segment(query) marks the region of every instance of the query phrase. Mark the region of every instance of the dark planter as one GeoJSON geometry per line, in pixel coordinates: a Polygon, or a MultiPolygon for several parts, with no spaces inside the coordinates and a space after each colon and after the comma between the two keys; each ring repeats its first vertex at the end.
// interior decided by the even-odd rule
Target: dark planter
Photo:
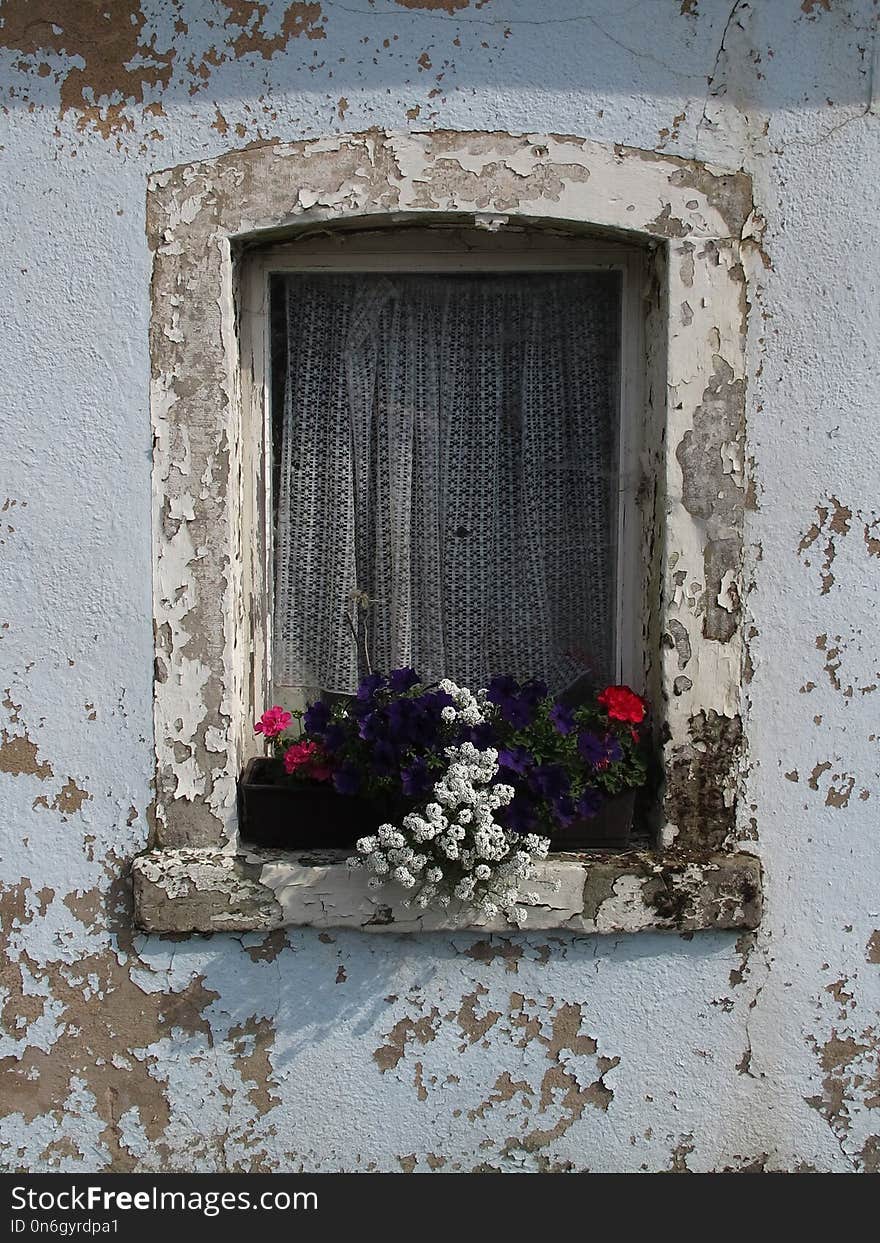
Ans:
{"type": "MultiPolygon", "coordinates": [[[[285,778],[280,760],[257,757],[248,763],[238,785],[238,808],[239,828],[242,839],[255,845],[290,849],[353,848],[357,838],[374,833],[383,822],[397,823],[411,807],[395,801],[341,795],[328,783],[290,783],[285,778]]],[[[576,821],[551,835],[551,850],[558,851],[603,847],[622,848],[629,844],[632,828],[636,791],[630,790],[609,799],[595,817],[576,821]]]]}
{"type": "Polygon", "coordinates": [[[593,818],[579,820],[551,835],[551,850],[561,851],[600,847],[622,848],[629,845],[632,830],[637,790],[625,791],[608,799],[593,818]]]}
{"type": "Polygon", "coordinates": [[[256,845],[291,849],[308,848],[353,848],[357,838],[374,832],[380,824],[400,814],[400,810],[389,802],[339,794],[329,783],[293,783],[286,781],[280,761],[259,757],[248,763],[238,783],[238,810],[239,828],[242,839],[256,845]]]}

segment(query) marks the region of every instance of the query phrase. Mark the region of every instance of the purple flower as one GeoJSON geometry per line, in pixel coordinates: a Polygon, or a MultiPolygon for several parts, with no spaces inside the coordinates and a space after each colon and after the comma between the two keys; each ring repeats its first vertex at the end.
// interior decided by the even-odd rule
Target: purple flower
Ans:
{"type": "Polygon", "coordinates": [[[371,673],[363,678],[359,684],[356,696],[361,702],[371,700],[375,694],[385,683],[384,677],[379,673],[371,673]]]}
{"type": "Polygon", "coordinates": [[[383,726],[386,724],[381,713],[377,711],[373,711],[366,714],[360,721],[358,728],[359,736],[366,741],[374,741],[380,738],[383,731],[383,726]]]}
{"type": "Polygon", "coordinates": [[[490,679],[487,691],[487,697],[491,703],[499,704],[504,700],[516,697],[519,693],[520,688],[516,680],[507,675],[495,675],[490,679]]]}
{"type": "Polygon", "coordinates": [[[529,800],[518,793],[510,803],[498,809],[495,814],[497,820],[504,827],[517,833],[529,833],[536,823],[536,814],[534,806],[529,800]]]}
{"type": "Polygon", "coordinates": [[[362,777],[360,770],[353,765],[345,764],[334,771],[333,778],[333,783],[337,792],[343,795],[355,795],[361,789],[362,777]]]}
{"type": "Polygon", "coordinates": [[[420,679],[417,673],[411,667],[404,667],[390,672],[388,679],[388,684],[392,692],[397,693],[404,693],[408,690],[417,685],[420,679]]]}
{"type": "Polygon", "coordinates": [[[501,750],[498,755],[498,763],[499,767],[516,774],[525,774],[534,764],[534,757],[522,746],[513,746],[501,750]]]}
{"type": "Polygon", "coordinates": [[[548,693],[548,688],[546,683],[542,680],[533,678],[524,683],[521,689],[520,695],[523,701],[533,708],[537,706],[539,702],[546,698],[548,693]]]}
{"type": "Polygon", "coordinates": [[[550,720],[557,732],[562,735],[567,735],[573,731],[575,727],[573,712],[571,708],[561,703],[555,703],[551,709],[549,715],[550,720]]]}
{"type": "Polygon", "coordinates": [[[403,793],[408,797],[418,798],[428,793],[432,784],[428,767],[424,759],[417,757],[405,768],[401,772],[401,782],[403,793]]]}
{"type": "Polygon", "coordinates": [[[496,733],[495,728],[491,722],[483,722],[471,728],[468,739],[473,745],[479,749],[485,749],[494,746],[496,739],[496,733]]]}
{"type": "Polygon", "coordinates": [[[568,778],[564,768],[558,764],[544,764],[534,769],[530,777],[532,787],[543,799],[554,800],[568,794],[570,787],[568,778]]]}
{"type": "Polygon", "coordinates": [[[581,818],[588,819],[594,817],[601,808],[603,801],[603,797],[600,791],[594,788],[588,787],[583,792],[577,801],[576,806],[577,815],[581,818]]]}
{"type": "Polygon", "coordinates": [[[597,768],[604,768],[610,763],[620,760],[623,754],[621,746],[617,739],[610,735],[600,736],[590,731],[583,731],[578,738],[578,752],[582,759],[597,768]]]}
{"type": "Polygon", "coordinates": [[[379,776],[389,776],[394,775],[398,772],[399,758],[397,749],[390,743],[384,740],[380,740],[373,746],[371,755],[373,772],[379,776]]]}
{"type": "Polygon", "coordinates": [[[577,817],[577,810],[574,802],[569,795],[565,794],[555,799],[552,806],[554,817],[558,824],[562,827],[567,827],[573,823],[577,817]]]}
{"type": "Polygon", "coordinates": [[[346,731],[342,725],[335,723],[330,723],[324,732],[323,737],[323,743],[325,750],[332,752],[339,750],[345,743],[347,739],[346,731]]]}
{"type": "Polygon", "coordinates": [[[304,725],[308,732],[321,733],[325,731],[330,722],[331,710],[327,704],[319,700],[310,705],[304,715],[304,725]]]}

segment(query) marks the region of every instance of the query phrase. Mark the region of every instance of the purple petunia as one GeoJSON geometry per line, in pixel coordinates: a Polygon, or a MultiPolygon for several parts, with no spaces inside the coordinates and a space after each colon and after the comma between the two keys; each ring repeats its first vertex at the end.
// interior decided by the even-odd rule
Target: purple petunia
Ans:
{"type": "Polygon", "coordinates": [[[559,703],[555,703],[551,709],[549,715],[549,719],[558,733],[564,736],[572,732],[575,727],[575,723],[572,709],[566,705],[559,703]]]}
{"type": "Polygon", "coordinates": [[[361,788],[362,782],[362,772],[352,764],[344,764],[334,771],[333,778],[333,784],[338,793],[351,796],[357,794],[361,788]]]}
{"type": "Polygon", "coordinates": [[[401,771],[401,784],[403,793],[408,797],[417,798],[427,794],[431,788],[432,783],[429,769],[424,759],[416,757],[408,766],[401,771]]]}
{"type": "Polygon", "coordinates": [[[487,690],[487,698],[491,703],[500,704],[503,700],[517,697],[520,689],[518,681],[508,675],[495,675],[490,679],[487,690]]]}
{"type": "Polygon", "coordinates": [[[496,675],[490,681],[487,690],[487,697],[498,709],[505,721],[515,729],[527,728],[532,722],[538,705],[547,694],[547,685],[538,679],[532,679],[521,685],[512,677],[505,675],[496,675]]]}
{"type": "Polygon", "coordinates": [[[545,799],[552,800],[557,799],[569,793],[570,785],[567,774],[563,766],[559,764],[544,764],[535,768],[530,776],[530,783],[535,792],[545,799]]]}
{"type": "Polygon", "coordinates": [[[358,731],[360,738],[366,741],[375,741],[381,738],[385,724],[382,713],[377,711],[366,713],[359,722],[358,731]]]}
{"type": "Polygon", "coordinates": [[[594,788],[588,787],[583,792],[576,803],[576,807],[577,815],[582,818],[589,819],[596,815],[601,808],[603,801],[603,797],[600,791],[594,788]]]}
{"type": "Polygon", "coordinates": [[[575,803],[569,795],[563,795],[553,800],[552,809],[554,818],[561,827],[568,827],[576,820],[578,815],[575,803]]]}
{"type": "Polygon", "coordinates": [[[512,802],[498,809],[495,814],[497,820],[504,827],[518,833],[524,834],[530,832],[536,824],[537,819],[534,805],[525,797],[518,792],[512,802]]]}
{"type": "Polygon", "coordinates": [[[388,684],[391,691],[397,694],[404,693],[419,683],[419,676],[411,667],[402,667],[391,672],[388,677],[388,684]]]}
{"type": "Polygon", "coordinates": [[[368,701],[372,699],[377,691],[383,687],[385,683],[385,678],[379,673],[372,673],[365,676],[360,682],[357,690],[356,697],[359,701],[368,701]]]}
{"type": "Polygon", "coordinates": [[[335,752],[344,746],[347,740],[347,733],[345,729],[341,724],[331,722],[323,733],[323,743],[324,749],[330,752],[335,752]]]}
{"type": "Polygon", "coordinates": [[[598,768],[604,768],[610,763],[620,760],[623,753],[619,741],[611,735],[601,736],[591,731],[583,731],[578,738],[578,753],[586,762],[598,768]]]}
{"type": "Polygon", "coordinates": [[[397,749],[389,742],[382,740],[376,742],[372,748],[372,767],[377,776],[391,776],[397,773],[399,766],[399,754],[397,749]]]}
{"type": "Polygon", "coordinates": [[[311,704],[306,711],[303,718],[306,730],[311,733],[321,733],[325,731],[330,722],[331,710],[327,704],[319,700],[311,704]]]}
{"type": "Polygon", "coordinates": [[[498,767],[517,774],[525,774],[534,764],[534,758],[528,750],[521,746],[511,746],[500,751],[498,755],[498,767]]]}

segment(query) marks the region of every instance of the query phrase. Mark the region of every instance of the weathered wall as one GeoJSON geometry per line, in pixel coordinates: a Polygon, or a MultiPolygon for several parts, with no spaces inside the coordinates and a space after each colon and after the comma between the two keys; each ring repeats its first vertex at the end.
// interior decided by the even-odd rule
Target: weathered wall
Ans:
{"type": "Polygon", "coordinates": [[[13,0],[0,9],[4,365],[0,379],[0,554],[5,597],[0,604],[0,781],[3,835],[3,1033],[0,1136],[6,1168],[67,1169],[880,1169],[880,958],[877,593],[880,586],[880,509],[876,463],[877,254],[871,252],[878,170],[877,120],[870,101],[873,2],[846,0],[653,0],[634,8],[600,0],[384,0],[360,4],[217,1],[13,0]],[[306,931],[174,939],[133,934],[125,872],[149,834],[152,762],[148,329],[150,265],[143,210],[149,173],[269,139],[287,140],[372,127],[567,132],[748,171],[766,230],[747,247],[751,279],[748,383],[749,757],[739,827],[765,862],[766,914],[757,934],[627,937],[427,935],[415,938],[306,931]]]}

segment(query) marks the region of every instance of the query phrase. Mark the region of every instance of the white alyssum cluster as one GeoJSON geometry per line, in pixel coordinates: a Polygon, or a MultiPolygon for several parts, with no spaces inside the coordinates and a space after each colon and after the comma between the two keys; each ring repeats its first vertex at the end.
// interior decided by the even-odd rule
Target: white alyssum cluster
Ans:
{"type": "MultiPolygon", "coordinates": [[[[415,893],[411,901],[421,910],[433,904],[446,908],[453,897],[473,908],[482,916],[490,919],[502,911],[511,922],[520,924],[526,916],[525,907],[537,903],[538,894],[521,892],[522,883],[534,876],[534,860],[546,858],[550,840],[531,833],[523,838],[497,824],[493,813],[514,798],[514,788],[503,784],[492,785],[498,771],[498,752],[466,743],[446,748],[447,770],[433,787],[433,799],[420,811],[406,815],[400,828],[384,823],[375,835],[357,841],[357,856],[349,860],[350,866],[366,868],[371,874],[368,884],[375,889],[391,881],[415,893]]],[[[442,710],[443,720],[474,726],[484,722],[485,691],[472,692],[446,679],[439,684],[454,702],[442,710]]]]}

